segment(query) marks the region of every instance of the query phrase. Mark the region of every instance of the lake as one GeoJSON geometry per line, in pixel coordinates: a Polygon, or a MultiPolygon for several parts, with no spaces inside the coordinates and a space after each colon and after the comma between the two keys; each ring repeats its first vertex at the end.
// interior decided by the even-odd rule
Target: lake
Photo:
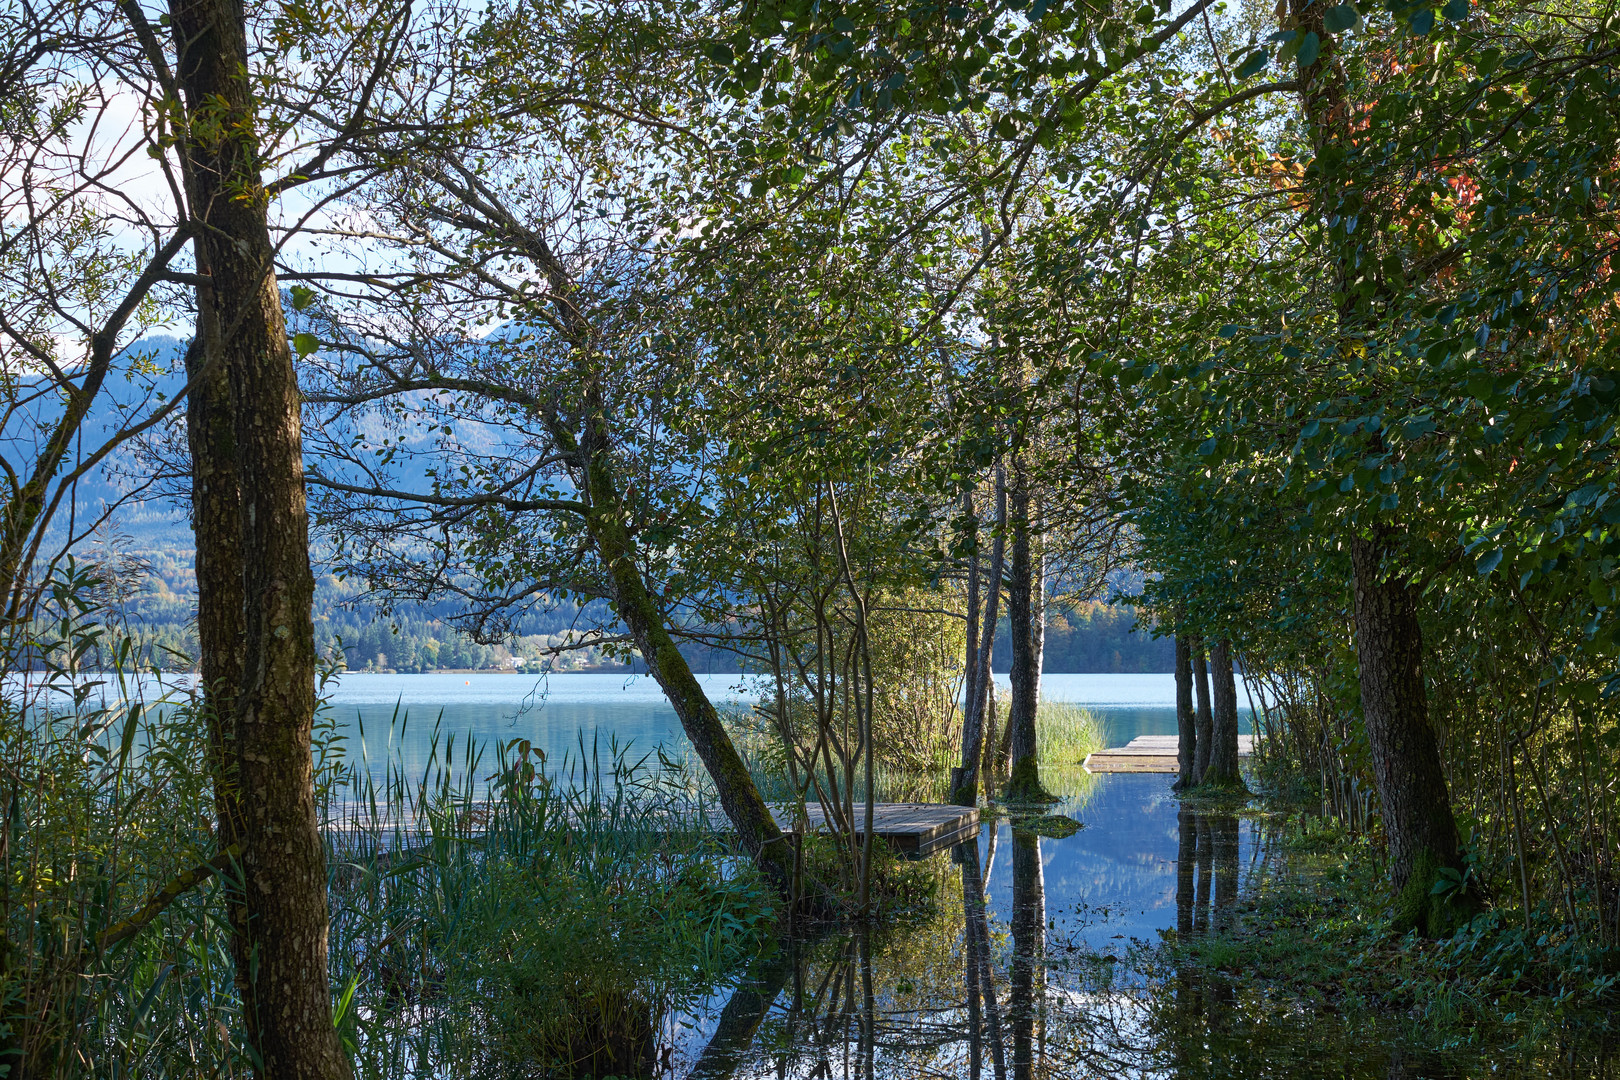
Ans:
{"type": "MultiPolygon", "coordinates": [[[[471,738],[491,756],[495,744],[523,738],[542,750],[554,764],[596,744],[604,754],[615,741],[635,756],[652,755],[662,746],[672,757],[684,753],[687,743],[675,713],[652,677],[641,675],[561,673],[542,678],[531,674],[384,674],[348,673],[329,688],[328,705],[350,756],[358,755],[375,771],[384,761],[397,760],[410,776],[426,769],[436,737],[441,748],[450,737],[471,738]]],[[[1045,674],[1042,683],[1042,700],[1076,703],[1094,711],[1103,719],[1109,745],[1119,745],[1141,734],[1175,734],[1174,675],[1166,674],[1045,674]]],[[[710,698],[721,708],[746,708],[758,696],[743,675],[698,675],[710,698]]],[[[996,677],[1003,708],[1010,689],[1007,675],[996,677]]],[[[1247,731],[1248,708],[1241,708],[1243,730],[1247,731]]]]}

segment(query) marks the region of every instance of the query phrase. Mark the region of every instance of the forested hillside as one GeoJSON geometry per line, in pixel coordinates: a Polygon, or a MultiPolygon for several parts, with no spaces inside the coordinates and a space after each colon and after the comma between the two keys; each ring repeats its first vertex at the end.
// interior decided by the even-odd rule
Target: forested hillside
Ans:
{"type": "MultiPolygon", "coordinates": [[[[358,601],[355,585],[326,573],[317,578],[314,613],[317,652],[330,663],[340,655],[346,669],[361,671],[458,671],[536,669],[549,661],[552,670],[645,670],[638,660],[608,655],[598,645],[563,650],[603,621],[602,603],[579,610],[529,611],[503,640],[483,645],[456,628],[454,605],[397,605],[385,612],[375,604],[358,601]]],[[[116,552],[109,556],[99,544],[86,545],[86,557],[121,562],[127,579],[121,612],[146,661],[165,670],[193,670],[198,648],[195,625],[196,586],[192,552],[165,514],[136,508],[129,534],[113,542],[116,552]]],[[[1045,650],[1045,670],[1055,673],[1133,673],[1173,671],[1173,642],[1137,628],[1136,612],[1125,606],[1083,601],[1067,608],[1048,608],[1045,650]]],[[[695,670],[713,673],[739,672],[749,666],[734,649],[688,641],[680,646],[695,670]]],[[[997,673],[1011,670],[1010,622],[1000,619],[992,659],[997,673]]]]}

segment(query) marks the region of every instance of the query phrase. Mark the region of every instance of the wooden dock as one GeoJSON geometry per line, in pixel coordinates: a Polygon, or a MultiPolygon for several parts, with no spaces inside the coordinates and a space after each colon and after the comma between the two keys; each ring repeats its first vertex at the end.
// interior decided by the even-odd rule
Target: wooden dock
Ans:
{"type": "MultiPolygon", "coordinates": [[[[874,805],[874,835],[904,857],[921,858],[976,836],[980,823],[979,809],[949,804],[879,803],[874,805]]],[[[427,840],[429,831],[419,822],[378,821],[369,828],[350,827],[340,818],[325,830],[340,846],[358,852],[414,851],[427,840]]],[[[655,823],[654,827],[676,832],[696,828],[729,835],[731,824],[717,805],[655,823]]],[[[486,804],[474,803],[464,808],[455,831],[460,839],[481,838],[488,810],[486,804]]],[[[806,807],[806,824],[812,833],[829,829],[821,805],[812,803],[806,807]]],[[[772,814],[785,831],[794,832],[792,806],[771,805],[772,814]]],[[[863,835],[865,804],[858,801],[854,808],[854,826],[857,837],[863,835]]]]}
{"type": "MultiPolygon", "coordinates": [[[[1102,750],[1089,755],[1084,763],[1084,768],[1091,773],[1177,773],[1179,738],[1173,735],[1135,737],[1127,746],[1102,750]]],[[[1238,735],[1239,758],[1249,757],[1252,752],[1253,735],[1238,735]]]]}
{"type": "MultiPolygon", "coordinates": [[[[980,823],[978,808],[946,804],[878,803],[874,805],[874,835],[899,853],[908,857],[921,858],[976,836],[980,823]]],[[[821,807],[816,803],[807,806],[808,827],[813,831],[825,829],[826,823],[821,807]]],[[[854,809],[854,827],[857,837],[864,833],[864,803],[857,803],[854,809]]],[[[791,825],[792,813],[788,807],[772,807],[778,821],[785,829],[791,825]]]]}

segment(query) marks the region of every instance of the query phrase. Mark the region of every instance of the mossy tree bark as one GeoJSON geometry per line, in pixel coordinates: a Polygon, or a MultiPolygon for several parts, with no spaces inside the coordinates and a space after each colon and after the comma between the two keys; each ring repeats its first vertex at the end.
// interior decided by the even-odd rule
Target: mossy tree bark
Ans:
{"type": "Polygon", "coordinates": [[[1175,642],[1176,711],[1178,734],[1178,763],[1179,775],[1175,786],[1180,789],[1190,788],[1195,782],[1195,762],[1198,742],[1197,723],[1193,702],[1193,677],[1190,646],[1186,634],[1176,634],[1175,642]]]}
{"type": "MultiPolygon", "coordinates": [[[[186,399],[186,425],[192,477],[191,514],[195,545],[194,567],[197,585],[197,623],[203,716],[207,728],[216,817],[216,847],[221,851],[243,846],[243,834],[236,759],[235,716],[237,690],[241,683],[245,642],[241,505],[235,461],[234,417],[212,290],[205,286],[198,291],[196,331],[184,359],[190,389],[186,399]]],[[[240,891],[240,875],[233,869],[221,874],[238,991],[247,1014],[253,1013],[247,901],[240,891]]],[[[197,265],[205,275],[207,264],[199,242],[197,265]]]]}
{"type": "MultiPolygon", "coordinates": [[[[315,703],[315,656],[311,610],[313,591],[302,458],[301,401],[275,277],[242,11],[227,0],[174,0],[169,10],[185,107],[184,142],[199,233],[231,408],[230,440],[239,494],[239,554],[242,636],[241,671],[233,705],[235,792],[239,799],[248,994],[244,1019],[261,1075],[338,1080],[351,1072],[333,1026],[328,974],[327,873],[315,812],[310,736],[315,703]]],[[[228,525],[214,516],[205,522],[225,544],[210,551],[209,576],[217,582],[229,575],[228,525]]],[[[217,597],[215,645],[230,650],[229,597],[217,597]]],[[[205,406],[201,436],[212,445],[225,438],[223,422],[205,406]]],[[[223,513],[229,497],[217,473],[220,486],[206,512],[223,513]]],[[[205,660],[218,677],[235,663],[228,654],[205,660]]],[[[211,406],[219,407],[218,383],[204,390],[211,406]]]]}
{"type": "Polygon", "coordinates": [[[1427,714],[1427,699],[1422,666],[1422,638],[1413,586],[1393,569],[1388,535],[1377,531],[1371,536],[1353,538],[1351,546],[1354,577],[1354,613],[1363,713],[1387,838],[1392,883],[1397,892],[1396,928],[1417,929],[1431,936],[1442,936],[1479,910],[1478,898],[1471,890],[1433,891],[1443,869],[1463,871],[1458,834],[1437,739],[1427,714]]]}
{"type": "Polygon", "coordinates": [[[1237,697],[1230,649],[1225,639],[1218,639],[1210,649],[1209,664],[1213,693],[1213,703],[1210,746],[1204,771],[1200,783],[1207,786],[1238,789],[1244,786],[1239,768],[1237,697]]]}

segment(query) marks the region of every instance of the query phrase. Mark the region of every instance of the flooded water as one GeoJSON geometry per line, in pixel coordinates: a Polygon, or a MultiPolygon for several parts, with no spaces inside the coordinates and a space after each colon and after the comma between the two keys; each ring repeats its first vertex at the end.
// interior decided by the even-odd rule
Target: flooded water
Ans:
{"type": "Polygon", "coordinates": [[[1151,954],[1132,945],[1158,942],[1165,931],[1194,936],[1222,929],[1262,872],[1268,841],[1252,817],[1187,810],[1169,791],[1169,775],[1046,776],[1047,785],[1070,792],[1058,810],[1084,826],[1063,840],[1035,835],[1002,818],[937,862],[941,893],[932,913],[911,922],[802,940],[762,962],[696,1015],[670,1018],[662,1032],[670,1048],[667,1075],[705,1080],[754,1078],[1034,1080],[1038,1078],[1326,1078],[1601,1077],[1609,1073],[1592,1051],[1553,1046],[1535,1061],[1497,1059],[1479,1052],[1420,1053],[1390,1031],[1242,991],[1218,970],[1140,970],[1134,965],[1151,954]]]}

